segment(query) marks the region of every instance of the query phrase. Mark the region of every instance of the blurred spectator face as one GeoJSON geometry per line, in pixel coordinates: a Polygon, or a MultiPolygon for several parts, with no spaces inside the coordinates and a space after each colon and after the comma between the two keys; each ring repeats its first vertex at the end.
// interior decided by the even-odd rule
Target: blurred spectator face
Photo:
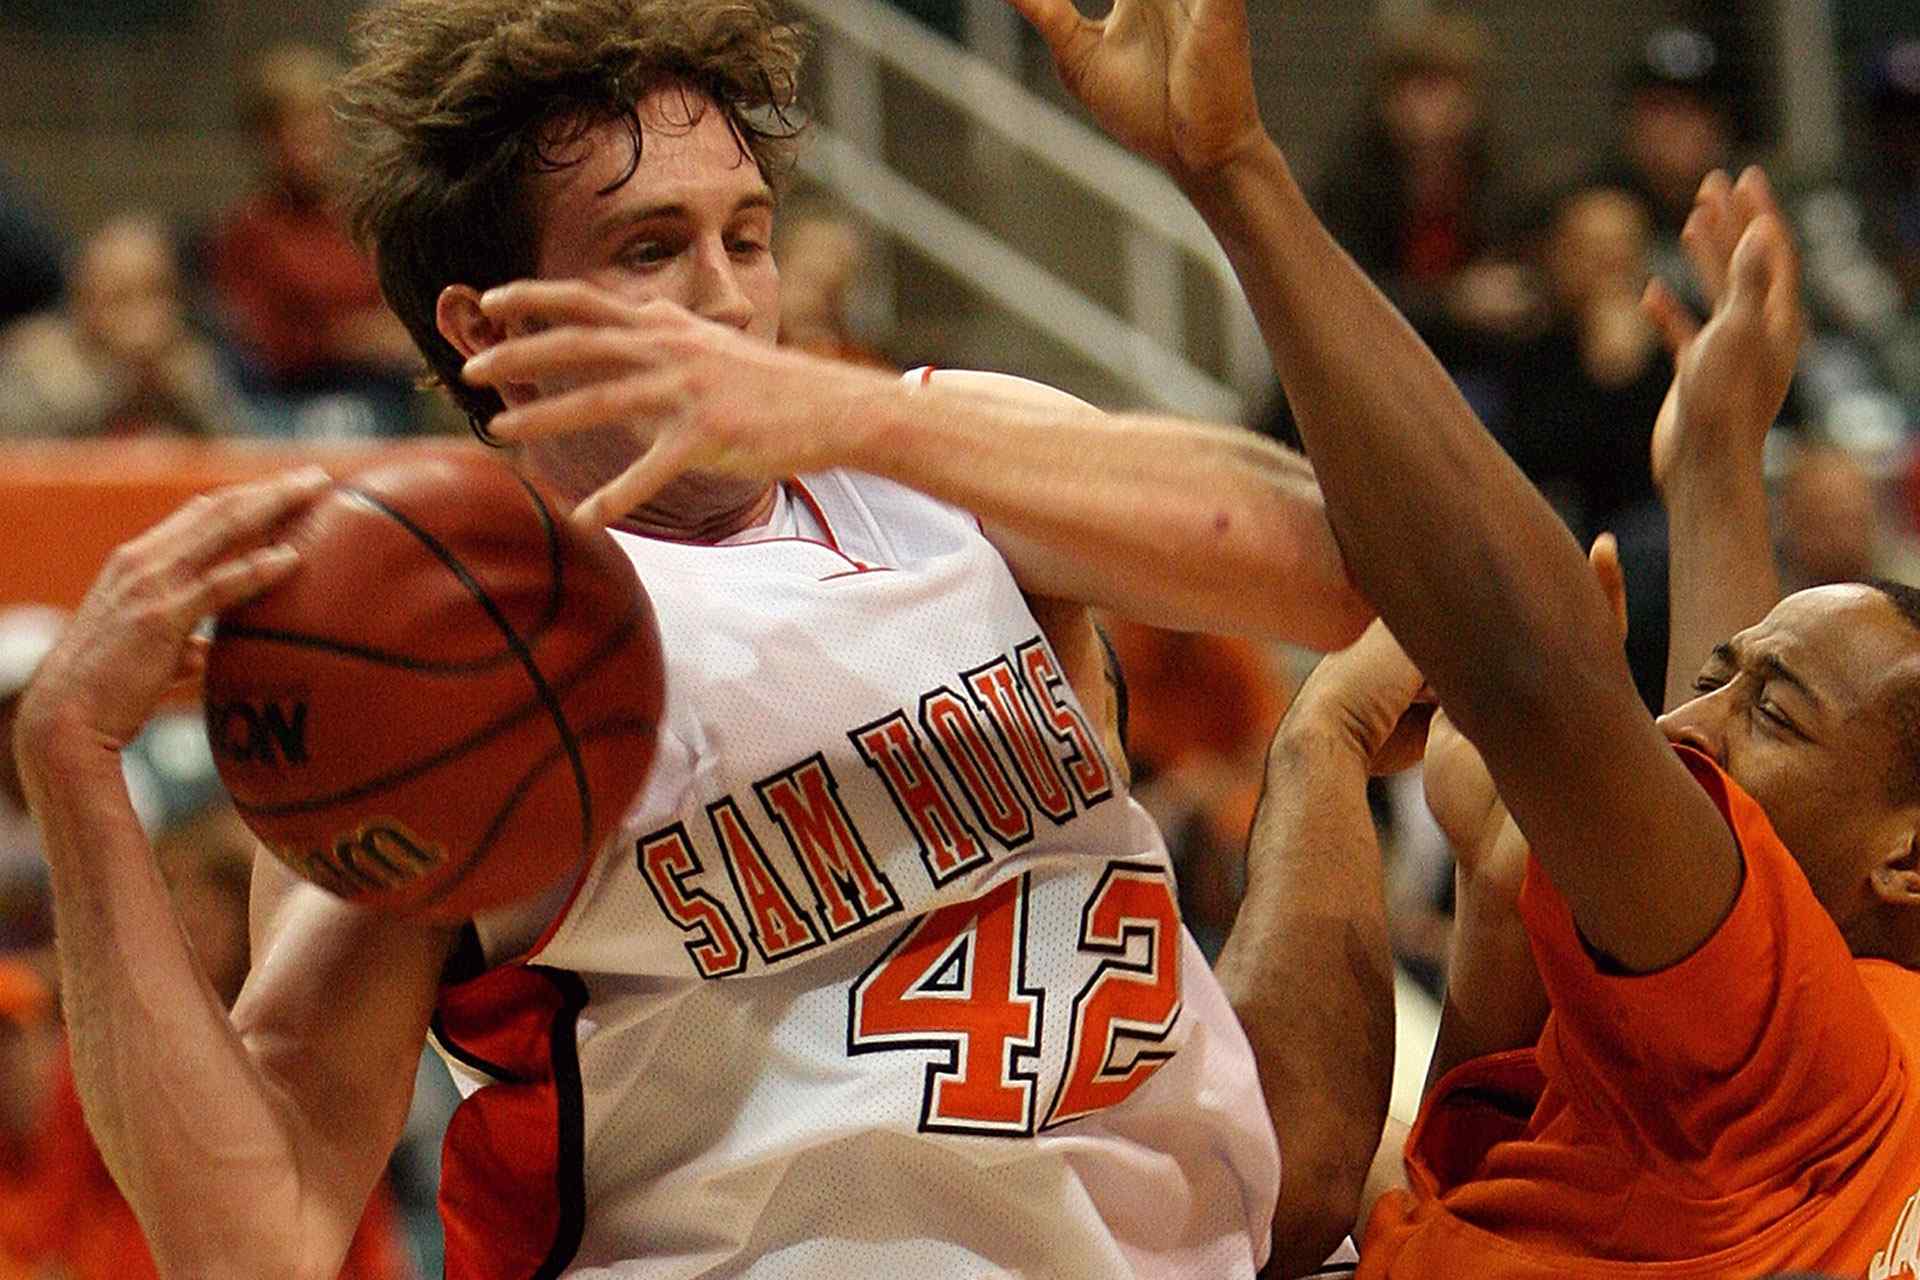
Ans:
{"type": "Polygon", "coordinates": [[[338,63],[322,50],[302,45],[286,45],[269,51],[254,64],[245,110],[253,125],[270,178],[302,202],[320,199],[332,185],[340,138],[331,108],[331,92],[340,70],[338,63]]]}
{"type": "Polygon", "coordinates": [[[1870,479],[1850,455],[1836,448],[1822,447],[1804,450],[1785,477],[1779,497],[1782,557],[1791,578],[1807,586],[1856,581],[1872,576],[1877,537],[1876,505],[1870,479]]]}
{"type": "Polygon", "coordinates": [[[1466,147],[1480,123],[1483,83],[1493,43],[1485,26],[1467,13],[1434,11],[1388,23],[1380,32],[1377,44],[1377,110],[1396,148],[1407,156],[1418,156],[1435,151],[1458,151],[1466,147]]]}
{"type": "Polygon", "coordinates": [[[275,181],[302,197],[313,197],[324,193],[331,184],[337,144],[335,121],[325,99],[289,104],[263,124],[261,142],[269,169],[275,181]]]}
{"type": "Polygon", "coordinates": [[[1629,101],[1625,124],[1625,147],[1630,160],[1665,200],[1690,200],[1705,174],[1728,163],[1731,152],[1730,125],[1720,107],[1689,89],[1676,86],[1650,86],[1636,90],[1629,101]]]}
{"type": "Polygon", "coordinates": [[[155,847],[192,952],[224,1005],[230,1008],[244,983],[251,962],[248,923],[251,864],[257,842],[230,805],[222,804],[167,829],[156,836],[155,847]]]}
{"type": "Polygon", "coordinates": [[[146,219],[121,219],[109,224],[88,242],[79,259],[72,286],[73,315],[82,339],[114,360],[135,365],[149,364],[185,337],[185,320],[174,253],[163,228],[146,219]]]}
{"type": "Polygon", "coordinates": [[[1543,246],[1543,268],[1558,306],[1577,313],[1605,289],[1625,287],[1637,291],[1647,274],[1647,257],[1651,232],[1650,218],[1641,203],[1626,193],[1610,189],[1598,188],[1576,193],[1564,201],[1550,223],[1543,246]]]}
{"type": "Polygon", "coordinates": [[[1421,69],[1402,76],[1387,88],[1381,103],[1382,117],[1396,146],[1404,152],[1435,151],[1457,151],[1467,145],[1479,123],[1480,105],[1476,86],[1464,76],[1442,69],[1421,69]]]}
{"type": "Polygon", "coordinates": [[[786,221],[781,228],[778,261],[780,277],[781,342],[793,345],[838,340],[846,335],[847,296],[862,255],[857,233],[844,223],[830,217],[805,217],[786,221]]]}

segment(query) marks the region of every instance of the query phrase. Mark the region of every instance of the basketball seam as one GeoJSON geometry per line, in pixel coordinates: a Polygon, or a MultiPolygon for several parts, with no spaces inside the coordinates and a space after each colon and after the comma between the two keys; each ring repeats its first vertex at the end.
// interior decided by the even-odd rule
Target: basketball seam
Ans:
{"type": "MultiPolygon", "coordinates": [[[[447,568],[488,615],[518,659],[535,691],[535,701],[543,705],[569,757],[581,810],[581,844],[583,851],[589,846],[592,829],[591,796],[581,755],[564,710],[527,643],[475,576],[444,544],[402,512],[363,489],[351,488],[342,491],[348,497],[365,503],[396,522],[447,568]]],[[[550,518],[538,493],[522,484],[544,525],[550,518]]],[[[555,590],[559,590],[560,557],[555,552],[549,556],[555,576],[555,590]]]]}
{"type": "MultiPolygon", "coordinates": [[[[511,644],[504,652],[462,662],[430,660],[342,640],[241,623],[220,623],[222,636],[331,653],[382,666],[423,674],[471,675],[519,660],[511,644]]],[[[514,476],[532,502],[548,551],[551,584],[542,614],[526,634],[530,640],[537,642],[558,618],[563,596],[564,554],[551,511],[525,477],[514,476]]],[[[390,516],[396,514],[361,490],[346,489],[342,496],[361,501],[390,516]]],[[[411,533],[418,531],[402,522],[411,533]]]]}
{"type": "MultiPolygon", "coordinates": [[[[541,699],[532,696],[497,719],[429,757],[333,793],[273,804],[252,804],[234,798],[235,807],[243,816],[281,817],[314,812],[357,800],[419,777],[487,743],[521,723],[541,710],[541,699]]],[[[551,687],[563,696],[590,675],[622,648],[639,624],[639,616],[634,613],[575,668],[561,676],[551,687]]]]}
{"type": "MultiPolygon", "coordinates": [[[[519,803],[563,752],[556,746],[535,762],[507,793],[503,803],[467,857],[452,874],[435,886],[431,892],[417,901],[405,904],[409,912],[427,910],[441,903],[465,883],[487,858],[519,803]]],[[[575,734],[581,742],[624,733],[650,738],[657,726],[655,721],[633,716],[619,716],[596,721],[580,727],[575,734]]]]}

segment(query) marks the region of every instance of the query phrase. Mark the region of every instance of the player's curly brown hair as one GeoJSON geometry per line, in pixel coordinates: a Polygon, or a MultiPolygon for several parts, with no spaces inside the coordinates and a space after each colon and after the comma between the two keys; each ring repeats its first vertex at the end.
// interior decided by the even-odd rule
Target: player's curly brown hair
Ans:
{"type": "Polygon", "coordinates": [[[340,84],[340,108],[352,159],[346,179],[346,210],[355,235],[374,252],[383,294],[423,352],[432,371],[479,427],[502,407],[495,392],[460,382],[461,357],[435,328],[435,304],[443,288],[456,282],[483,289],[533,273],[538,230],[527,177],[566,168],[585,157],[579,141],[607,123],[625,124],[633,151],[626,177],[638,163],[642,141],[634,106],[660,85],[683,82],[723,110],[770,183],[784,174],[800,130],[794,102],[805,38],[765,0],[390,0],[355,20],[356,64],[340,84]]]}

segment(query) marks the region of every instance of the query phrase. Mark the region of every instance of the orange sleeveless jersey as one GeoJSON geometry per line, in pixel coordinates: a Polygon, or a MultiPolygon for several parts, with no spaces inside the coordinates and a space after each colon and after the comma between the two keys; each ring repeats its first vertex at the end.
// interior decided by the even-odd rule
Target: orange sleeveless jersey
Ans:
{"type": "Polygon", "coordinates": [[[1537,1048],[1465,1063],[1431,1092],[1407,1145],[1406,1163],[1412,1189],[1383,1196],[1366,1227],[1358,1277],[1387,1277],[1752,1277],[1791,1268],[1876,1280],[1920,1276],[1920,996],[1920,975],[1887,962],[1856,960],[1756,803],[1702,755],[1680,753],[1734,830],[1746,860],[1745,882],[1729,918],[1696,954],[1657,975],[1615,976],[1598,971],[1579,938],[1569,908],[1536,864],[1529,871],[1520,906],[1554,1008],[1537,1048]]]}

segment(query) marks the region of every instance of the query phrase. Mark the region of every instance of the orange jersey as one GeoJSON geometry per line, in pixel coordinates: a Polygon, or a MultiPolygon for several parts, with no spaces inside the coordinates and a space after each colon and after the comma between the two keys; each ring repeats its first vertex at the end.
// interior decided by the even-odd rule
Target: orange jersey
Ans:
{"type": "Polygon", "coordinates": [[[1920,1008],[1920,974],[1886,962],[1855,959],[1759,807],[1705,757],[1683,749],[1682,756],[1734,830],[1745,859],[1745,881],[1729,917],[1696,953],[1664,971],[1633,977],[1601,971],[1577,934],[1570,909],[1537,866],[1530,867],[1520,906],[1554,1010],[1536,1048],[1468,1062],[1431,1091],[1406,1148],[1410,1189],[1383,1196],[1365,1229],[1359,1277],[1743,1277],[1792,1268],[1877,1280],[1920,1276],[1920,1008]]]}

